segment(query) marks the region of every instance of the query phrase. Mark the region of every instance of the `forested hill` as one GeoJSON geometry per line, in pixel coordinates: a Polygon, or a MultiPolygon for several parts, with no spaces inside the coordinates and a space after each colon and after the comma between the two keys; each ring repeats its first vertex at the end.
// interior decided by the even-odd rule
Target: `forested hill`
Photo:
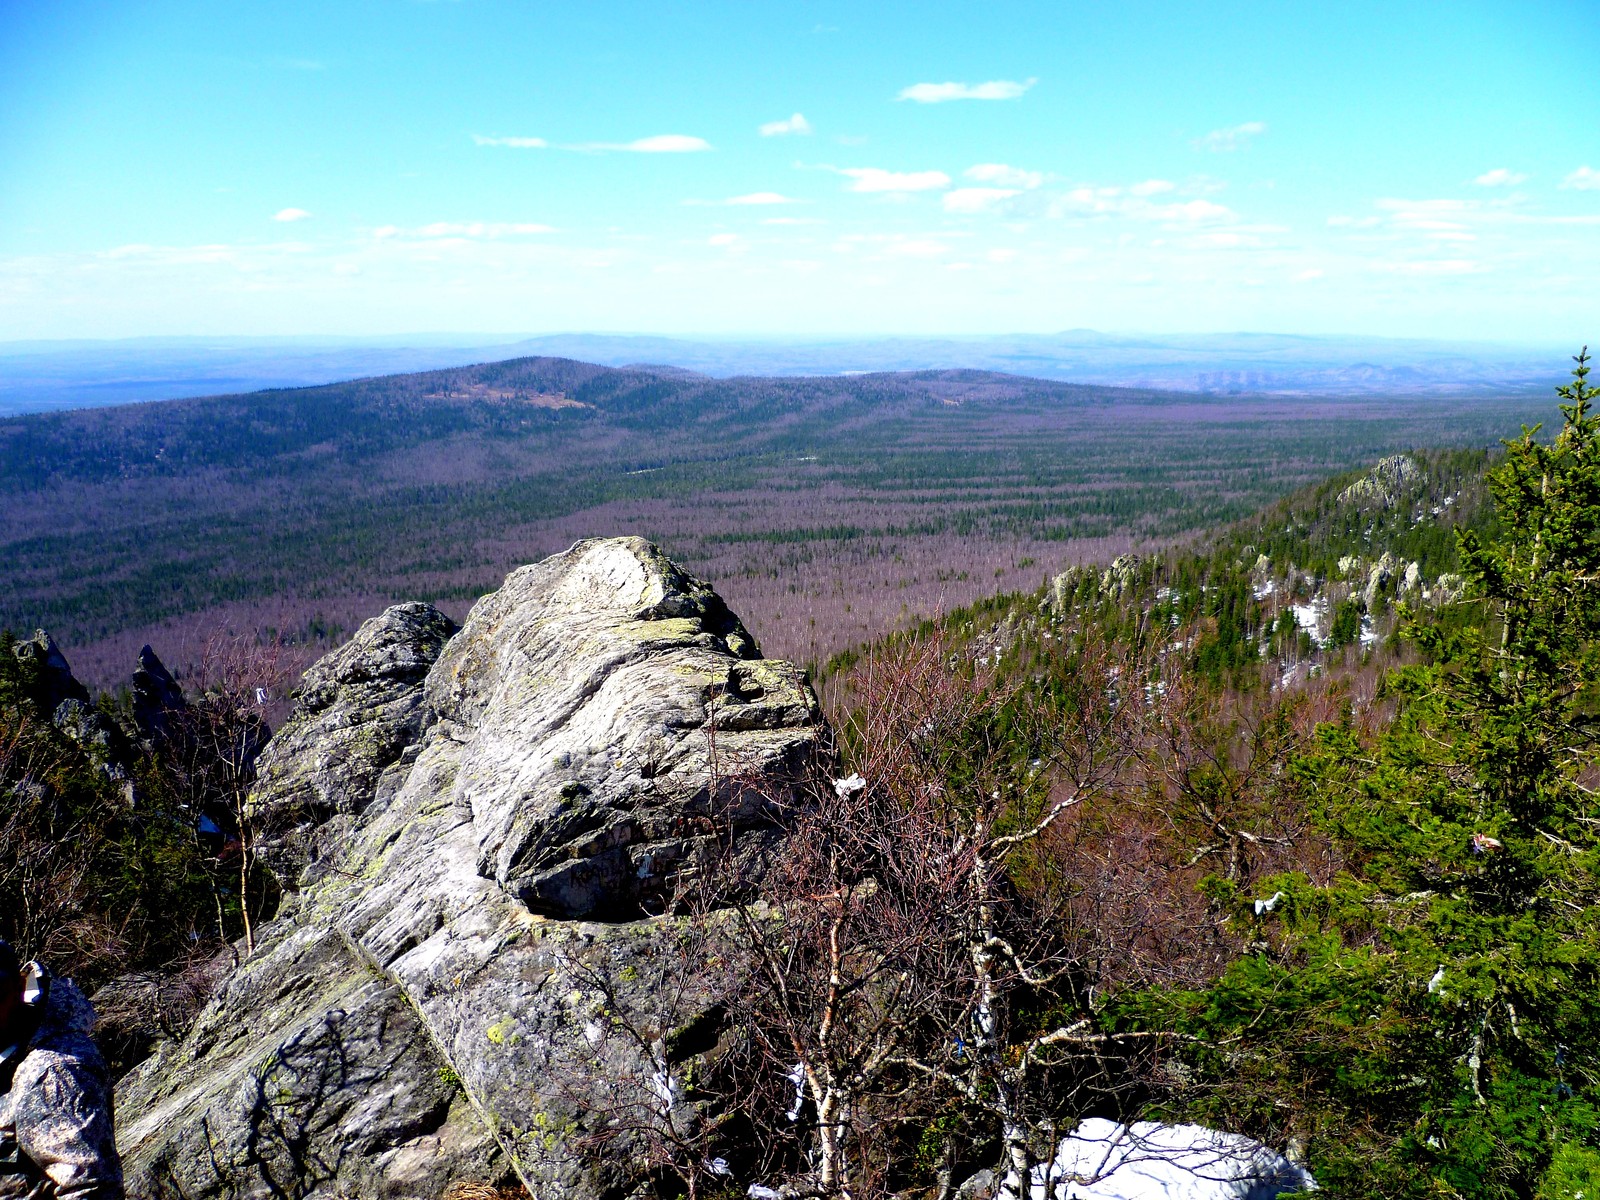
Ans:
{"type": "MultiPolygon", "coordinates": [[[[1276,691],[1332,667],[1380,673],[1404,655],[1397,633],[1402,602],[1415,610],[1437,610],[1459,600],[1463,587],[1459,534],[1496,537],[1501,527],[1484,478],[1503,456],[1501,449],[1412,451],[1384,458],[1366,470],[1341,472],[1187,544],[1144,555],[1125,555],[1107,566],[1074,567],[1036,590],[998,594],[921,626],[1001,661],[1028,662],[1058,623],[1073,613],[1128,635],[1142,629],[1184,628],[1183,642],[1201,673],[1248,689],[1263,681],[1276,691]]],[[[828,664],[831,672],[852,667],[863,652],[851,649],[828,664]]]]}
{"type": "Polygon", "coordinates": [[[814,663],[916,617],[1038,582],[1079,560],[1107,561],[1143,542],[1172,540],[1243,517],[1295,489],[1419,446],[1489,446],[1542,408],[1523,393],[1453,399],[1212,396],[1073,385],[974,370],[817,377],[711,379],[671,367],[609,368],[558,358],[527,359],[314,387],[29,416],[0,421],[0,627],[50,629],[91,683],[123,679],[143,642],[155,643],[179,670],[215,632],[284,637],[319,651],[395,600],[430,600],[457,616],[512,569],[595,535],[642,534],[721,588],[770,653],[814,663]]]}
{"type": "Polygon", "coordinates": [[[607,426],[636,433],[675,433],[690,427],[734,443],[783,431],[802,437],[814,421],[836,430],[935,405],[1042,403],[1061,406],[1153,399],[1156,393],[1068,384],[979,371],[958,370],[811,378],[709,378],[671,367],[608,368],[561,358],[527,358],[439,371],[370,378],[323,386],[70,411],[0,420],[0,488],[21,491],[55,480],[101,481],[118,478],[177,475],[206,468],[265,468],[278,475],[314,472],[323,459],[352,464],[396,451],[458,437],[509,439],[560,435],[607,426]]]}

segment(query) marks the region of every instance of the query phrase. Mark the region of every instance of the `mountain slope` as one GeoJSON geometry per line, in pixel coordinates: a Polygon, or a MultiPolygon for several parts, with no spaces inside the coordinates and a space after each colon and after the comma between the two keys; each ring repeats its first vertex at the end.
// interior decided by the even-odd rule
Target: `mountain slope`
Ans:
{"type": "Polygon", "coordinates": [[[1198,396],[1073,385],[984,372],[936,371],[841,377],[712,379],[675,370],[613,369],[562,359],[526,359],[323,386],[0,420],[0,626],[52,628],[90,679],[118,678],[142,641],[195,646],[219,626],[320,642],[392,600],[427,599],[460,613],[507,570],[599,533],[646,535],[727,589],[769,648],[805,662],[882,633],[906,617],[966,603],[1002,586],[1035,581],[1083,558],[1110,558],[1140,539],[1166,539],[1242,516],[1297,486],[1416,445],[1486,445],[1530,412],[1522,396],[1435,402],[1198,396]]]}

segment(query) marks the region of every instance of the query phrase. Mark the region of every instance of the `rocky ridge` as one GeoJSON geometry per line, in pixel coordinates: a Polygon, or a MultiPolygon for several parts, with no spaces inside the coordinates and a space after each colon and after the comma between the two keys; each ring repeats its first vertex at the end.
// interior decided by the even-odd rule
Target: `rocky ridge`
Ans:
{"type": "Polygon", "coordinates": [[[601,1136],[607,1086],[620,1077],[655,1079],[675,1104],[674,1072],[708,1044],[681,1031],[705,1022],[710,996],[664,1000],[683,929],[666,907],[671,894],[706,868],[720,835],[753,873],[778,836],[772,807],[828,738],[814,695],[798,669],[760,658],[753,640],[713,592],[638,538],[589,541],[514,574],[476,605],[459,631],[423,604],[392,608],[308,672],[297,711],[266,750],[252,806],[269,832],[262,853],[289,879],[282,913],[263,930],[257,952],[228,979],[181,1043],[167,1043],[119,1086],[118,1126],[132,1195],[192,1197],[439,1196],[451,1182],[519,1177],[540,1198],[622,1196],[639,1182],[627,1134],[601,1136]],[[658,1033],[650,1045],[595,1039],[605,1004],[622,1004],[658,1033]]]}

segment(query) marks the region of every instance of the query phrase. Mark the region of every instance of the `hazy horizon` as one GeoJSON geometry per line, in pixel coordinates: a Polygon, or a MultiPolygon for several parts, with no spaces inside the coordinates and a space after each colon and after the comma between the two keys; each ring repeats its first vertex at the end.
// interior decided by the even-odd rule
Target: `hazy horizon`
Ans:
{"type": "Polygon", "coordinates": [[[398,335],[385,338],[303,337],[161,337],[0,343],[0,417],[27,413],[313,385],[525,357],[563,357],[615,367],[642,364],[680,368],[712,376],[789,376],[968,368],[1061,381],[1209,393],[1260,392],[1317,395],[1429,395],[1516,391],[1560,382],[1574,347],[1251,333],[1213,334],[1118,334],[1079,329],[1049,334],[872,337],[688,338],[603,333],[398,335]]]}

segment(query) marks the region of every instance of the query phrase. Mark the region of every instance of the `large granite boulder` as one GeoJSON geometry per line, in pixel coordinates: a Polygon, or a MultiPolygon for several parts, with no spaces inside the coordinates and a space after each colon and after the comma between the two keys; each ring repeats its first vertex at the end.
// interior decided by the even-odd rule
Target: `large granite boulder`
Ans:
{"type": "Polygon", "coordinates": [[[401,779],[408,749],[413,755],[431,716],[422,690],[426,675],[457,628],[447,616],[425,603],[397,604],[364,624],[350,641],[307,669],[296,692],[296,709],[267,745],[256,763],[257,780],[250,799],[250,818],[259,858],[287,889],[299,887],[307,868],[324,862],[326,847],[337,847],[378,792],[387,771],[392,785],[401,779]]]}
{"type": "MultiPolygon", "coordinates": [[[[710,863],[756,869],[775,838],[772,805],[826,743],[826,727],[801,671],[760,658],[753,641],[714,593],[639,539],[594,540],[512,574],[498,592],[480,601],[422,678],[391,674],[375,701],[370,670],[391,630],[438,628],[419,606],[386,615],[309,673],[300,711],[270,749],[257,802],[264,813],[281,802],[349,821],[339,838],[323,839],[257,950],[212,1001],[184,1042],[165,1047],[118,1086],[118,1128],[132,1195],[187,1197],[439,1197],[449,1184],[511,1170],[543,1200],[628,1195],[648,1168],[639,1130],[617,1120],[619,1089],[631,1079],[675,1107],[683,1090],[674,1072],[713,1042],[715,981],[685,970],[689,920],[663,908],[710,863]],[[394,715],[381,754],[344,753],[352,725],[329,713],[394,715]]],[[[408,643],[426,658],[424,636],[408,643]]]]}

